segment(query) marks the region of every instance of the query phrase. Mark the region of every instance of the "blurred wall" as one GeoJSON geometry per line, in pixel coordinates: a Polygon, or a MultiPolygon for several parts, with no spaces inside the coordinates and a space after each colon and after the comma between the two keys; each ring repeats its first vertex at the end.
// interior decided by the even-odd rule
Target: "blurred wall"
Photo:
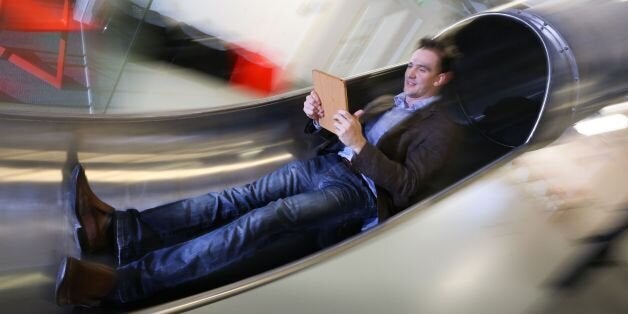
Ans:
{"type": "Polygon", "coordinates": [[[151,9],[171,18],[188,23],[207,33],[231,42],[235,42],[262,53],[289,71],[293,79],[309,82],[312,68],[320,68],[341,76],[355,74],[403,61],[408,57],[419,38],[427,34],[434,34],[446,26],[482,7],[479,1],[471,1],[475,6],[466,5],[461,1],[373,0],[279,0],[271,2],[258,2],[242,0],[235,0],[228,2],[229,9],[225,9],[226,3],[218,0],[200,0],[174,1],[158,0],[153,2],[151,9]]]}

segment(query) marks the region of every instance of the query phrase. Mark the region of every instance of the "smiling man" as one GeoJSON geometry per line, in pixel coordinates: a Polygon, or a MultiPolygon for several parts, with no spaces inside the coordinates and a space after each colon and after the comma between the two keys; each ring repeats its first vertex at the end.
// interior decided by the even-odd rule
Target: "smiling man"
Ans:
{"type": "MultiPolygon", "coordinates": [[[[448,52],[454,49],[434,39],[424,38],[419,41],[418,49],[414,51],[406,67],[403,92],[395,96],[381,96],[353,115],[343,111],[335,114],[337,132],[341,147],[331,139],[328,150],[339,149],[339,155],[350,164],[352,169],[359,173],[377,199],[377,217],[371,223],[383,220],[412,204],[426,187],[430,184],[430,179],[444,164],[451,150],[458,128],[445,116],[442,106],[449,100],[441,99],[440,91],[451,79],[453,75],[451,68],[454,57],[448,52]]],[[[315,121],[325,115],[318,96],[313,90],[304,103],[304,111],[308,117],[315,121]]],[[[319,129],[314,121],[314,128],[319,129]]]]}
{"type": "Polygon", "coordinates": [[[328,140],[316,158],[292,162],[249,184],[167,204],[140,212],[134,209],[116,210],[102,201],[92,193],[83,170],[79,165],[73,173],[75,213],[81,225],[77,236],[84,253],[113,252],[117,264],[115,269],[106,265],[82,261],[68,257],[61,263],[56,286],[56,300],[58,304],[97,305],[104,301],[116,304],[139,301],[161,293],[199,285],[211,286],[214,281],[236,266],[239,273],[248,273],[239,263],[246,260],[255,264],[270,264],[259,256],[259,252],[270,246],[280,247],[284,252],[304,247],[305,243],[294,243],[295,235],[313,235],[319,248],[340,241],[345,237],[370,227],[413,204],[445,164],[453,144],[455,126],[439,108],[444,101],[438,94],[451,77],[450,69],[451,59],[442,43],[431,39],[422,39],[406,68],[403,92],[396,96],[382,96],[354,114],[343,111],[325,114],[315,91],[306,97],[302,110],[310,119],[305,132],[326,135],[328,140]],[[337,136],[331,136],[317,126],[317,121],[326,114],[333,114],[337,136]]]}
{"type": "MultiPolygon", "coordinates": [[[[404,88],[405,100],[406,104],[411,104],[422,99],[429,97],[433,97],[437,95],[441,87],[450,80],[451,72],[447,69],[442,69],[441,58],[438,50],[427,48],[422,48],[415,51],[412,55],[407,67],[405,75],[404,88]]],[[[424,45],[428,42],[424,40],[424,45]]]]}

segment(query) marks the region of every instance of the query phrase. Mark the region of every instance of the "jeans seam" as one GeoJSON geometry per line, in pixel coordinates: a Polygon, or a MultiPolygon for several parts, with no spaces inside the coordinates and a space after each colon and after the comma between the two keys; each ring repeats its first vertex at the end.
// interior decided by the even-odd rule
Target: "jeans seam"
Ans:
{"type": "MultiPolygon", "coordinates": [[[[124,224],[119,222],[121,217],[117,216],[115,222],[116,222],[116,226],[115,230],[116,232],[115,236],[116,250],[118,266],[124,265],[123,260],[127,260],[125,256],[128,250],[128,245],[125,244],[123,240],[127,238],[124,224]]],[[[126,221],[127,219],[121,219],[126,221]]],[[[123,217],[126,218],[128,217],[123,217]]]]}

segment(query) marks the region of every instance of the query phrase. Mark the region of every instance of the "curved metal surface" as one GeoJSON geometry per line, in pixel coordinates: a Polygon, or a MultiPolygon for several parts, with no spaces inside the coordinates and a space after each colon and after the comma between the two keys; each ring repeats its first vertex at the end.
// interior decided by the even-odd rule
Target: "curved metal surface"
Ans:
{"type": "MultiPolygon", "coordinates": [[[[535,302],[550,294],[544,285],[558,266],[576,250],[562,235],[533,211],[541,204],[532,202],[503,180],[506,169],[484,177],[454,194],[440,195],[446,199],[434,204],[430,201],[417,205],[371,233],[361,236],[362,242],[358,240],[312,258],[325,262],[265,286],[206,306],[195,312],[233,313],[251,311],[270,313],[318,313],[341,312],[377,313],[386,312],[405,313],[428,312],[528,312],[535,302]],[[539,259],[533,266],[522,265],[518,261],[529,261],[530,257],[539,259]],[[497,229],[512,236],[496,240],[495,233],[497,229]],[[442,298],[456,292],[455,300],[443,303],[442,298]],[[457,259],[457,251],[469,252],[466,258],[457,259]],[[485,255],[470,252],[476,248],[482,249],[485,255]],[[462,230],[451,236],[452,229],[462,230]],[[501,226],[492,230],[486,226],[501,226]],[[424,208],[430,212],[419,214],[424,208]]],[[[625,31],[627,22],[621,18],[628,10],[627,4],[616,1],[596,5],[596,14],[590,14],[591,1],[550,1],[523,11],[489,12],[470,17],[457,26],[442,32],[455,32],[471,21],[488,17],[498,17],[518,21],[537,36],[545,51],[548,66],[546,91],[543,96],[542,111],[527,144],[545,144],[561,135],[567,127],[600,108],[624,98],[628,90],[623,82],[628,75],[625,31]],[[608,47],[608,51],[600,53],[593,47],[608,47]],[[613,19],[612,27],[607,25],[606,19],[613,19]]],[[[214,291],[148,310],[166,312],[190,309],[222,299],[239,287],[227,287],[220,291],[214,291]]],[[[273,274],[279,278],[291,269],[283,269],[273,274]]],[[[526,149],[510,154],[504,161],[514,157],[526,149]]],[[[247,284],[255,285],[255,278],[247,284]]]]}
{"type": "MultiPolygon", "coordinates": [[[[300,109],[305,90],[257,104],[249,104],[234,108],[174,116],[123,118],[93,117],[54,118],[6,115],[0,116],[0,129],[5,135],[0,141],[0,200],[0,252],[0,306],[21,312],[53,313],[71,310],[54,306],[53,289],[56,266],[63,256],[79,254],[71,232],[76,222],[70,220],[67,184],[70,167],[77,160],[83,162],[95,193],[117,208],[149,208],[159,204],[250,180],[292,159],[308,157],[315,142],[301,133],[305,120],[300,109]]],[[[501,270],[490,276],[519,279],[514,272],[527,267],[516,262],[531,254],[547,256],[542,265],[537,264],[528,272],[535,277],[505,293],[529,292],[527,301],[541,294],[535,286],[571,249],[550,227],[542,225],[542,232],[523,232],[504,241],[481,243],[482,238],[502,232],[519,232],[537,223],[536,218],[527,215],[530,204],[498,183],[500,175],[489,175],[479,182],[458,188],[442,200],[432,199],[416,206],[391,221],[351,242],[270,274],[155,308],[148,308],[147,312],[169,312],[190,309],[256,287],[240,296],[202,307],[200,311],[232,312],[271,303],[276,312],[293,312],[299,304],[277,301],[277,293],[328,296],[304,301],[300,312],[338,312],[342,309],[365,313],[390,312],[390,302],[377,303],[383,290],[388,300],[398,300],[398,313],[445,309],[436,300],[452,291],[460,292],[458,306],[470,306],[476,300],[486,300],[496,289],[483,290],[486,298],[476,298],[469,287],[487,277],[475,277],[465,281],[444,281],[446,272],[475,265],[485,274],[490,274],[490,269],[481,270],[486,259],[466,259],[454,254],[486,249],[487,256],[496,258],[492,266],[501,270]],[[478,192],[483,190],[503,192],[494,194],[497,198],[489,210],[478,192]],[[486,233],[483,226],[505,222],[513,223],[486,233]],[[398,289],[406,278],[417,279],[408,289],[398,289]],[[392,267],[383,268],[391,256],[398,257],[392,267]],[[511,249],[523,247],[527,249],[517,253],[511,249]],[[515,262],[515,268],[503,266],[515,262]],[[433,290],[435,284],[446,285],[433,290]],[[272,281],[289,274],[284,280],[272,281]],[[459,215],[462,207],[466,215],[459,215]]],[[[600,26],[613,17],[626,14],[628,3],[612,2],[596,7],[606,15],[588,15],[578,6],[591,3],[578,1],[556,1],[557,5],[544,5],[530,9],[531,15],[516,13],[494,13],[509,18],[517,18],[537,28],[536,17],[550,22],[554,39],[548,39],[548,59],[560,58],[560,67],[553,70],[544,112],[538,127],[540,140],[557,136],[571,122],[571,108],[576,108],[577,117],[625,94],[626,90],[620,79],[627,77],[624,40],[625,19],[612,20],[611,26],[600,26]],[[578,69],[578,84],[573,84],[574,76],[568,53],[560,51],[561,41],[555,38],[564,38],[573,53],[578,69]],[[581,23],[608,33],[583,34],[581,23]],[[613,44],[608,50],[595,56],[590,47],[613,44]],[[561,85],[559,76],[569,82],[561,85]]],[[[350,95],[356,104],[361,104],[377,95],[399,91],[403,69],[401,65],[350,79],[350,95]]],[[[499,306],[497,312],[524,308],[526,301],[499,306]]],[[[506,156],[504,161],[524,150],[506,156]]]]}
{"type": "MultiPolygon", "coordinates": [[[[73,233],[76,223],[71,217],[68,184],[69,170],[78,159],[83,163],[94,191],[104,200],[119,209],[130,208],[144,209],[168,202],[247,182],[293,159],[309,157],[320,139],[303,134],[306,118],[302,112],[302,103],[307,89],[258,103],[233,108],[171,116],[122,118],[106,116],[78,117],[40,117],[32,115],[0,114],[0,129],[4,135],[0,141],[0,198],[3,204],[0,208],[0,252],[0,306],[19,312],[53,313],[71,310],[55,306],[53,298],[56,268],[63,255],[79,256],[73,233]],[[27,310],[23,308],[25,300],[34,300],[27,310]]],[[[378,94],[397,92],[403,68],[394,67],[349,79],[350,93],[357,94],[354,103],[368,100],[378,94]]]]}
{"type": "MultiPolygon", "coordinates": [[[[579,252],[583,244],[566,234],[564,227],[556,217],[549,201],[530,197],[530,191],[516,181],[512,164],[503,160],[489,171],[454,189],[442,197],[413,207],[400,216],[371,233],[363,235],[362,241],[335,256],[325,256],[322,262],[292,275],[230,298],[226,298],[197,309],[180,307],[193,313],[446,313],[569,313],[583,309],[570,305],[563,311],[562,296],[549,285],[579,252]]],[[[600,291],[580,303],[593,312],[606,313],[623,313],[627,302],[619,302],[623,284],[616,287],[620,290],[610,291],[603,284],[600,291]]],[[[548,147],[547,154],[555,155],[554,162],[567,162],[571,158],[577,159],[585,156],[570,156],[558,147],[584,138],[570,134],[556,147],[548,147]]],[[[623,138],[603,139],[610,146],[620,145],[627,134],[624,130],[623,138]]],[[[168,313],[171,309],[167,306],[148,309],[144,313],[153,312],[168,313]]],[[[201,301],[207,294],[190,298],[174,305],[182,306],[187,302],[201,301]]],[[[625,267],[618,274],[625,274],[625,267]]],[[[588,279],[596,279],[593,273],[588,279]]]]}
{"type": "MultiPolygon", "coordinates": [[[[627,24],[623,16],[627,10],[625,1],[607,1],[603,3],[581,0],[575,1],[545,1],[524,9],[508,9],[501,11],[480,13],[469,17],[442,31],[439,36],[452,36],[474,23],[492,20],[514,21],[527,29],[537,37],[544,50],[547,64],[547,83],[542,111],[534,131],[528,139],[538,144],[554,139],[561,134],[563,130],[584,117],[589,115],[605,105],[624,101],[628,95],[628,85],[622,83],[628,75],[628,48],[625,43],[628,39],[628,35],[624,30],[627,24]]],[[[484,47],[491,50],[495,47],[484,47]]],[[[494,45],[500,45],[497,40],[494,45]]]]}
{"type": "Polygon", "coordinates": [[[556,138],[567,127],[598,110],[602,106],[622,101],[628,94],[628,85],[620,83],[628,76],[628,49],[625,43],[628,37],[625,31],[627,24],[623,17],[628,9],[625,1],[606,1],[602,3],[593,1],[579,0],[575,1],[546,1],[523,11],[514,11],[534,27],[540,35],[547,49],[552,71],[551,83],[547,105],[539,132],[535,135],[539,140],[556,138]]]}
{"type": "MultiPolygon", "coordinates": [[[[625,31],[627,22],[622,18],[627,10],[625,1],[606,1],[601,3],[594,1],[576,0],[578,1],[548,1],[540,4],[530,9],[530,13],[540,16],[550,25],[554,26],[568,44],[566,48],[573,54],[578,65],[579,92],[581,96],[575,109],[576,118],[580,118],[598,110],[601,102],[609,103],[625,96],[628,92],[628,86],[618,83],[624,80],[628,71],[628,48],[625,44],[628,36],[625,31]]],[[[557,51],[562,54],[566,51],[563,46],[563,51],[557,51]]]]}
{"type": "MultiPolygon", "coordinates": [[[[543,93],[543,97],[540,101],[540,110],[531,132],[524,142],[528,143],[534,136],[537,142],[547,141],[557,137],[568,126],[574,121],[570,114],[578,104],[579,82],[578,66],[572,52],[560,34],[554,27],[540,17],[527,11],[517,10],[508,10],[497,12],[485,12],[467,18],[453,25],[438,36],[447,37],[451,36],[455,37],[462,32],[482,32],[479,36],[491,36],[486,34],[492,31],[485,26],[477,26],[484,23],[493,27],[507,27],[509,23],[514,23],[534,36],[538,41],[538,45],[544,53],[544,60],[538,60],[539,63],[545,62],[546,76],[543,93]]],[[[494,49],[502,43],[498,41],[506,38],[497,38],[494,43],[495,47],[484,47],[480,46],[475,49],[494,49]]],[[[500,67],[496,61],[494,68],[500,67]]],[[[498,75],[494,75],[493,79],[499,79],[498,75]]],[[[530,47],[520,47],[524,49],[530,47]]]]}

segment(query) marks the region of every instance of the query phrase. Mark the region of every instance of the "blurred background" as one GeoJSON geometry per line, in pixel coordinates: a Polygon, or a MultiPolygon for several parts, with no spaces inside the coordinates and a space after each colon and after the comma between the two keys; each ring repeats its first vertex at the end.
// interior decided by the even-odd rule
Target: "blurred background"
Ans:
{"type": "Polygon", "coordinates": [[[5,0],[0,2],[0,110],[49,112],[53,114],[78,113],[141,113],[219,107],[250,101],[310,86],[312,68],[322,69],[338,76],[345,77],[406,61],[420,37],[434,34],[463,17],[508,2],[493,0],[343,0],[282,0],[267,2],[236,0],[228,2],[208,0],[5,0]]]}
{"type": "MultiPolygon", "coordinates": [[[[79,312],[54,305],[53,292],[57,263],[62,256],[77,254],[67,194],[67,171],[77,159],[85,163],[92,185],[100,196],[118,208],[145,208],[242,182],[310,152],[300,137],[302,92],[311,86],[311,69],[320,69],[344,78],[406,62],[420,37],[434,35],[462,18],[481,11],[540,4],[544,1],[452,0],[283,0],[268,1],[162,0],[0,0],[0,129],[6,134],[0,144],[0,240],[0,308],[15,313],[57,313],[79,312]],[[231,115],[219,111],[226,108],[242,108],[255,105],[231,115]],[[270,106],[272,98],[287,100],[279,106],[270,106]],[[179,115],[187,112],[202,112],[198,117],[179,115]],[[270,114],[274,119],[259,119],[270,114]]],[[[289,278],[212,305],[218,313],[301,313],[305,310],[345,314],[348,305],[386,305],[363,290],[344,295],[333,289],[369,288],[364,278],[385,277],[373,284],[415,284],[419,287],[392,301],[402,308],[457,309],[459,313],[622,313],[626,307],[628,244],[626,235],[628,199],[628,99],[621,84],[614,84],[624,97],[565,130],[561,137],[543,147],[517,151],[497,164],[480,179],[465,184],[423,216],[415,209],[385,235],[406,233],[404,243],[391,236],[371,239],[357,249],[371,250],[367,258],[356,253],[289,278]],[[378,268],[392,256],[403,256],[414,254],[413,258],[401,258],[394,281],[378,268]],[[286,291],[306,291],[312,283],[310,298],[276,301],[286,291]],[[565,290],[546,289],[546,284],[562,278],[565,290]],[[332,303],[341,294],[345,300],[332,303]]],[[[603,3],[620,3],[626,0],[610,0],[603,3]]]]}

